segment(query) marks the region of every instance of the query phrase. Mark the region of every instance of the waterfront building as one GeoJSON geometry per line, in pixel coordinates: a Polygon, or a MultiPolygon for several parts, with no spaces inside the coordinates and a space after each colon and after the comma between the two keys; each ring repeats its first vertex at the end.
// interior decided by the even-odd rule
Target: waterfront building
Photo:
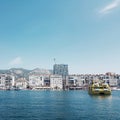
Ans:
{"type": "Polygon", "coordinates": [[[33,88],[36,87],[40,87],[49,86],[50,84],[50,80],[49,76],[51,75],[43,74],[31,74],[33,75],[29,75],[29,87],[33,88]]]}
{"type": "Polygon", "coordinates": [[[30,75],[29,78],[29,86],[33,88],[34,87],[42,87],[44,84],[44,80],[42,75],[40,74],[32,74],[34,75],[30,75]]]}
{"type": "Polygon", "coordinates": [[[81,79],[81,76],[79,75],[69,75],[68,81],[67,85],[70,86],[83,86],[83,81],[85,80],[81,79]]]}
{"type": "Polygon", "coordinates": [[[68,79],[68,81],[66,81],[66,85],[69,87],[72,86],[76,86],[76,79],[73,78],[75,77],[69,76],[68,79]]]}
{"type": "Polygon", "coordinates": [[[69,75],[68,80],[66,85],[67,87],[67,89],[75,89],[73,90],[77,89],[75,90],[80,89],[86,89],[89,83],[89,76],[85,75],[81,74],[83,75],[78,75],[72,74],[74,75],[69,75]]]}
{"type": "Polygon", "coordinates": [[[117,87],[119,87],[120,89],[120,79],[118,79],[117,82],[117,87]]]}
{"type": "Polygon", "coordinates": [[[50,85],[51,89],[63,89],[63,80],[61,75],[51,75],[50,78],[50,85]]]}
{"type": "Polygon", "coordinates": [[[69,87],[74,86],[75,87],[80,86],[84,88],[85,86],[87,89],[88,84],[93,80],[97,81],[102,80],[104,81],[102,82],[109,83],[110,86],[113,87],[117,87],[118,86],[119,88],[120,84],[120,76],[112,73],[107,74],[109,73],[106,74],[86,74],[74,75],[76,74],[72,75],[69,75],[68,79],[69,78],[66,85],[69,87]]]}
{"type": "Polygon", "coordinates": [[[26,89],[28,85],[28,81],[24,78],[20,78],[16,80],[15,83],[15,87],[21,89],[26,89]]]}
{"type": "Polygon", "coordinates": [[[110,73],[106,73],[103,79],[105,82],[110,83],[108,84],[112,87],[117,87],[118,83],[118,80],[115,73],[114,73],[108,72],[110,73]]]}
{"type": "Polygon", "coordinates": [[[66,64],[54,64],[53,69],[53,74],[56,75],[61,75],[62,76],[63,84],[63,89],[66,89],[66,84],[68,77],[68,73],[69,75],[68,70],[68,65],[66,64]]]}
{"type": "Polygon", "coordinates": [[[6,74],[0,74],[0,89],[5,89],[5,84],[6,74]]]}
{"type": "Polygon", "coordinates": [[[15,83],[15,77],[13,75],[7,74],[0,74],[0,89],[9,89],[13,87],[15,83]]]}
{"type": "Polygon", "coordinates": [[[44,75],[44,86],[46,87],[50,87],[50,75],[46,75],[45,77],[44,75]]]}

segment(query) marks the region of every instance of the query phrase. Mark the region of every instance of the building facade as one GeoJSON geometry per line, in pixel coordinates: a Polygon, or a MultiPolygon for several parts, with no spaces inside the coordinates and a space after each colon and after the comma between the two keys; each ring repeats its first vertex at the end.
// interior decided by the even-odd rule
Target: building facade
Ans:
{"type": "Polygon", "coordinates": [[[33,75],[29,75],[29,87],[33,88],[36,87],[41,87],[50,86],[50,80],[49,76],[51,75],[43,74],[31,74],[33,75]]]}
{"type": "Polygon", "coordinates": [[[60,75],[51,75],[50,78],[50,85],[51,89],[59,89],[57,90],[63,89],[63,83],[62,76],[60,75]]]}
{"type": "Polygon", "coordinates": [[[60,75],[64,77],[64,76],[68,76],[68,65],[66,64],[54,64],[53,69],[53,74],[56,75],[60,75]]]}
{"type": "Polygon", "coordinates": [[[13,75],[5,74],[0,74],[0,89],[8,89],[12,88],[15,84],[15,77],[13,75]]]}
{"type": "Polygon", "coordinates": [[[27,89],[28,83],[28,81],[24,78],[20,78],[16,80],[15,83],[15,87],[21,89],[27,89]]]}

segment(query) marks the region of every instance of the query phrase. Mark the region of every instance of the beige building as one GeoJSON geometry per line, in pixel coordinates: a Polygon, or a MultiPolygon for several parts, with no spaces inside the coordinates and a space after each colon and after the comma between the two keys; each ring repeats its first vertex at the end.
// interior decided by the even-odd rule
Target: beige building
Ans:
{"type": "Polygon", "coordinates": [[[61,75],[51,75],[50,78],[50,85],[51,89],[63,89],[63,80],[61,75]]]}

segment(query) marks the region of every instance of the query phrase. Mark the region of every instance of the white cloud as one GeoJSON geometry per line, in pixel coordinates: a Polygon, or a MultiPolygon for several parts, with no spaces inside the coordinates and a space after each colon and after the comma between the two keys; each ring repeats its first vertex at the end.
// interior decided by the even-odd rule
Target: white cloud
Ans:
{"type": "Polygon", "coordinates": [[[99,11],[99,13],[104,14],[106,14],[110,12],[114,9],[120,6],[120,0],[114,0],[114,1],[103,8],[99,11]]]}
{"type": "Polygon", "coordinates": [[[10,63],[10,65],[18,65],[22,64],[22,58],[21,57],[17,57],[13,59],[10,63]]]}

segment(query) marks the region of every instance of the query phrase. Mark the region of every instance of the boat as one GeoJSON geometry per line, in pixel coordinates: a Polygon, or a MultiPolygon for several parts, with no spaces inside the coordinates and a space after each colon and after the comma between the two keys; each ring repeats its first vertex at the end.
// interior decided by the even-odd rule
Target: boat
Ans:
{"type": "Polygon", "coordinates": [[[94,82],[90,83],[88,89],[88,93],[91,95],[111,95],[111,89],[108,83],[105,83],[100,81],[98,82],[94,82]]]}

